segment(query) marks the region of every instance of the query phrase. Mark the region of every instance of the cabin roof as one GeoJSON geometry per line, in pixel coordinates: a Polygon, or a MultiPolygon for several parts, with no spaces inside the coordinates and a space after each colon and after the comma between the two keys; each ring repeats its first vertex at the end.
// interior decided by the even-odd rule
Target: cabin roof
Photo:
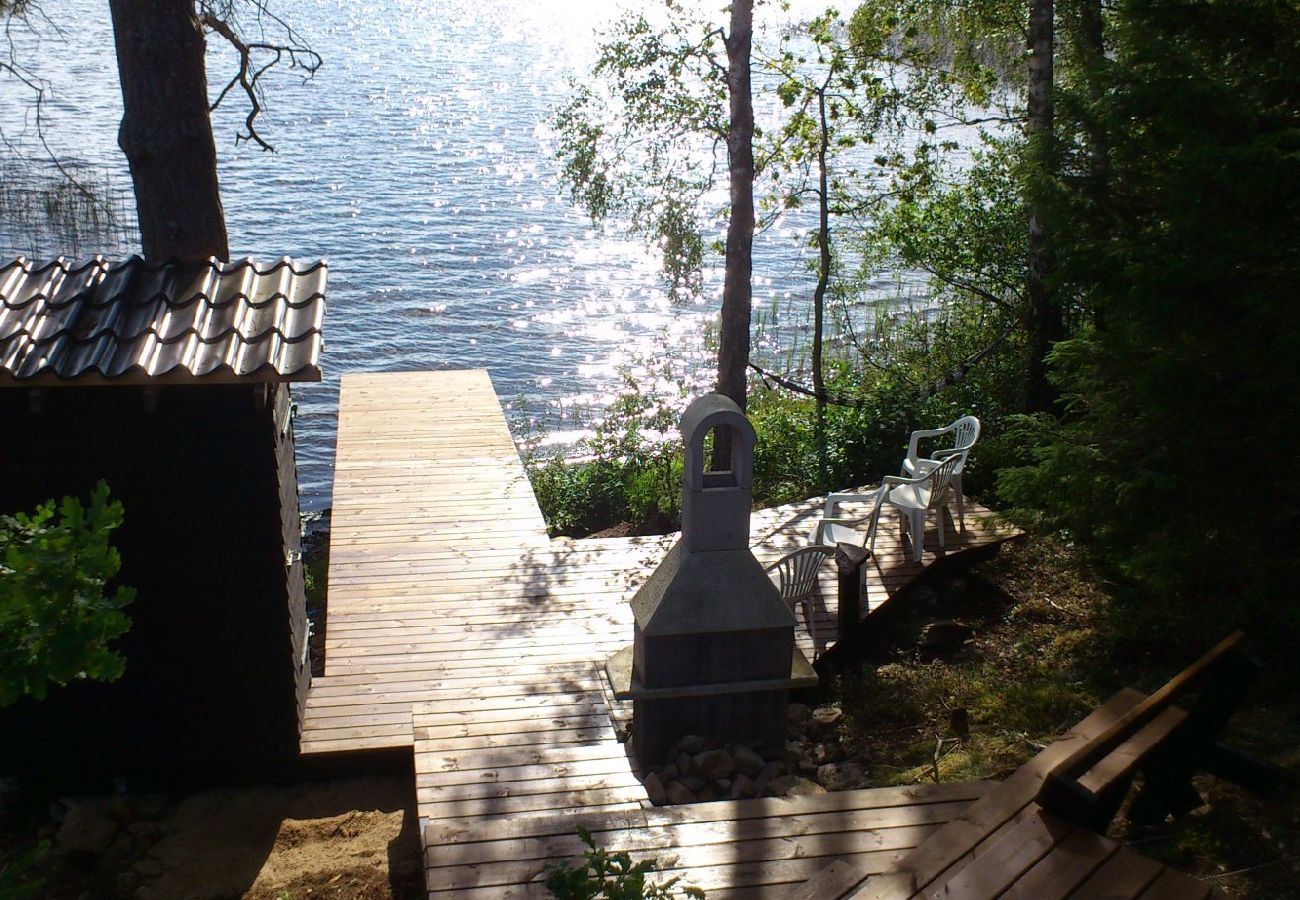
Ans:
{"type": "Polygon", "coordinates": [[[324,262],[301,263],[286,257],[266,265],[247,259],[226,263],[214,258],[199,264],[151,264],[136,256],[115,263],[98,256],[78,262],[62,258],[38,266],[21,257],[0,266],[0,385],[123,383],[201,383],[319,381],[326,266],[324,262]]]}

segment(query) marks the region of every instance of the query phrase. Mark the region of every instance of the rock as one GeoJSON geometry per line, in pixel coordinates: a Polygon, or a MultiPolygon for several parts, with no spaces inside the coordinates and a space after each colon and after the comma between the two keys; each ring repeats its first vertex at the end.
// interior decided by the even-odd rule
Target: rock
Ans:
{"type": "Polygon", "coordinates": [[[799,758],[805,754],[808,748],[808,742],[801,738],[796,740],[785,741],[785,759],[790,762],[797,762],[799,758]]]}
{"type": "Polygon", "coordinates": [[[704,737],[697,735],[685,735],[677,741],[669,751],[669,757],[675,757],[683,753],[693,756],[704,752],[707,748],[707,743],[704,737]]]}
{"type": "Polygon", "coordinates": [[[732,782],[730,788],[727,794],[728,798],[733,800],[740,799],[748,799],[757,796],[757,791],[755,783],[750,777],[741,772],[732,782]]]}
{"type": "Polygon", "coordinates": [[[109,850],[118,834],[120,825],[109,813],[108,807],[103,804],[86,802],[73,805],[65,812],[56,840],[56,846],[64,853],[99,857],[109,850]]]}
{"type": "Polygon", "coordinates": [[[843,717],[843,711],[836,707],[828,706],[820,707],[813,711],[812,716],[813,720],[820,726],[824,728],[833,728],[840,722],[843,717]]]}
{"type": "Polygon", "coordinates": [[[809,756],[818,766],[843,760],[845,754],[838,742],[833,741],[819,742],[812,747],[809,756]]]}
{"type": "Polygon", "coordinates": [[[132,896],[134,900],[156,900],[156,891],[151,887],[146,885],[142,885],[136,889],[132,896]]]}
{"type": "Polygon", "coordinates": [[[167,803],[166,797],[161,794],[141,794],[132,796],[129,802],[130,808],[134,816],[147,819],[156,819],[162,816],[166,809],[167,803]]]}
{"type": "Polygon", "coordinates": [[[787,724],[790,728],[801,730],[807,726],[811,718],[811,713],[807,705],[800,703],[789,704],[787,711],[787,724]]]}
{"type": "Polygon", "coordinates": [[[663,768],[660,773],[664,782],[673,780],[681,776],[681,772],[678,766],[674,763],[670,763],[663,768]]]}
{"type": "Polygon", "coordinates": [[[919,648],[933,652],[954,648],[966,642],[973,634],[973,630],[968,626],[951,619],[931,620],[922,626],[918,634],[917,644],[919,648]]]}
{"type": "Polygon", "coordinates": [[[702,778],[698,776],[682,776],[676,783],[680,783],[692,792],[699,792],[704,788],[707,782],[702,778]]]}
{"type": "Polygon", "coordinates": [[[681,753],[676,758],[676,765],[681,776],[691,775],[695,775],[695,764],[694,757],[685,753],[681,753]]]}
{"type": "Polygon", "coordinates": [[[797,765],[798,772],[804,776],[814,779],[820,764],[814,760],[809,754],[800,759],[797,765]]]}
{"type": "Polygon", "coordinates": [[[777,761],[773,761],[765,764],[759,775],[755,780],[756,784],[756,789],[758,793],[766,793],[771,781],[787,773],[789,769],[785,763],[777,761]]]}
{"type": "Polygon", "coordinates": [[[649,799],[654,805],[658,806],[667,805],[670,801],[670,797],[663,781],[658,774],[651,772],[645,779],[643,783],[649,799]]]}
{"type": "Polygon", "coordinates": [[[697,802],[697,799],[691,790],[684,785],[679,779],[670,783],[667,787],[667,792],[670,804],[681,804],[697,802]]]}
{"type": "Polygon", "coordinates": [[[702,777],[714,781],[718,781],[729,778],[735,773],[736,767],[734,759],[731,753],[724,749],[718,749],[704,752],[696,757],[697,770],[702,777]]]}
{"type": "Polygon", "coordinates": [[[132,870],[136,873],[143,879],[155,879],[161,876],[163,872],[163,868],[161,863],[156,859],[147,857],[140,860],[133,865],[132,870]]]}
{"type": "Polygon", "coordinates": [[[125,867],[136,856],[139,849],[136,838],[127,833],[121,832],[103,854],[102,859],[104,864],[121,867],[125,867]]]}
{"type": "Polygon", "coordinates": [[[762,756],[752,748],[744,745],[734,745],[731,750],[736,770],[752,779],[759,775],[766,763],[762,756]]]}
{"type": "Polygon", "coordinates": [[[160,823],[154,821],[143,820],[132,822],[126,826],[127,832],[134,836],[140,836],[152,840],[161,836],[162,830],[160,823]]]}
{"type": "Polygon", "coordinates": [[[723,778],[714,783],[716,787],[721,794],[725,794],[729,792],[732,784],[732,779],[728,778],[723,778]]]}
{"type": "Polygon", "coordinates": [[[817,771],[817,781],[829,791],[840,791],[854,789],[863,783],[866,776],[865,770],[857,763],[850,761],[831,763],[820,766],[817,771]]]}
{"type": "Polygon", "coordinates": [[[784,775],[772,780],[769,789],[774,795],[788,797],[823,794],[828,793],[822,786],[807,778],[796,775],[784,775]]]}
{"type": "Polygon", "coordinates": [[[121,897],[130,897],[139,885],[140,881],[139,875],[133,871],[127,871],[119,873],[116,877],[115,882],[117,894],[121,897]]]}

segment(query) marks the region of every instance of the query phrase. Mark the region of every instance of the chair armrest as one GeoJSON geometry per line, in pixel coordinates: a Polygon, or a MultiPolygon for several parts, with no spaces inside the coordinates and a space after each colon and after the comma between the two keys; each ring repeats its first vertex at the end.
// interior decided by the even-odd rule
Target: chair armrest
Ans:
{"type": "Polygon", "coordinates": [[[936,429],[925,429],[913,431],[910,436],[907,457],[911,459],[915,459],[919,458],[918,446],[921,439],[926,438],[939,436],[950,431],[953,426],[936,429]]]}
{"type": "Polygon", "coordinates": [[[899,476],[885,476],[882,480],[881,493],[883,497],[883,490],[886,486],[890,486],[919,484],[927,481],[930,477],[929,472],[910,478],[899,476]]]}
{"type": "Polygon", "coordinates": [[[872,498],[872,493],[850,492],[836,492],[827,495],[823,513],[823,518],[833,518],[835,514],[835,506],[842,502],[870,502],[872,498]]]}

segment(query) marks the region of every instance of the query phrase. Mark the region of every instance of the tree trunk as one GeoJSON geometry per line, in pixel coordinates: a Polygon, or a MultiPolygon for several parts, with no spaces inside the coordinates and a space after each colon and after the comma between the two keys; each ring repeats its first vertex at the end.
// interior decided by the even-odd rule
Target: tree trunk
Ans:
{"type": "MultiPolygon", "coordinates": [[[[1109,207],[1110,185],[1110,143],[1105,128],[1098,126],[1096,107],[1101,101],[1103,93],[1101,80],[1107,63],[1105,43],[1104,21],[1101,0],[1082,0],[1080,7],[1080,19],[1079,32],[1076,38],[1076,53],[1082,62],[1087,86],[1087,96],[1094,109],[1088,119],[1089,167],[1090,192],[1096,205],[1104,209],[1109,207]]],[[[1094,302],[1091,312],[1094,327],[1100,331],[1105,328],[1103,311],[1094,302]]]]}
{"type": "Polygon", "coordinates": [[[226,229],[217,180],[215,146],[210,122],[205,67],[205,40],[192,0],[110,0],[124,110],[118,141],[129,162],[135,192],[144,257],[151,261],[198,262],[214,256],[225,261],[229,256],[226,229]]]}
{"type": "Polygon", "coordinates": [[[818,186],[819,216],[817,242],[819,251],[818,278],[814,293],[814,327],[812,351],[812,373],[816,412],[814,437],[818,459],[818,476],[820,486],[826,489],[829,476],[827,454],[826,419],[827,404],[823,357],[823,339],[825,312],[825,299],[830,279],[832,260],[830,242],[829,209],[829,181],[828,164],[829,126],[826,107],[826,91],[830,77],[818,92],[819,132],[818,157],[818,186]]]}
{"type": "MultiPolygon", "coordinates": [[[[1027,291],[1028,299],[1028,350],[1026,392],[1026,406],[1029,411],[1049,411],[1057,399],[1055,389],[1048,381],[1046,357],[1053,345],[1063,337],[1063,320],[1059,305],[1048,286],[1048,276],[1051,266],[1051,248],[1049,238],[1042,225],[1037,188],[1031,185],[1027,189],[1029,206],[1027,291]]],[[[1027,132],[1037,177],[1042,177],[1051,171],[1054,157],[1053,136],[1053,55],[1054,51],[1053,0],[1031,0],[1028,32],[1030,55],[1028,65],[1027,132]]]]}
{"type": "Polygon", "coordinates": [[[750,64],[752,29],[752,0],[736,0],[731,5],[730,28],[725,41],[728,56],[727,79],[730,109],[730,122],[727,142],[728,150],[730,193],[730,214],[725,245],[725,272],[720,324],[717,390],[732,399],[744,410],[746,405],[746,380],[750,343],[752,240],[755,226],[753,200],[754,163],[752,143],[754,122],[750,83],[750,64]]]}

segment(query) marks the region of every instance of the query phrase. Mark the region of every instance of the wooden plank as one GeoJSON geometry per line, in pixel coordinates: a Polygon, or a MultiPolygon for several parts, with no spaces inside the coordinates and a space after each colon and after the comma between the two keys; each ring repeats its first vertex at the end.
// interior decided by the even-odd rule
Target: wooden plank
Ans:
{"type": "MultiPolygon", "coordinates": [[[[697,842],[690,834],[701,830],[684,827],[631,830],[606,833],[604,848],[611,850],[626,850],[641,858],[656,858],[662,866],[685,872],[687,880],[697,884],[703,869],[748,864],[773,865],[789,861],[895,851],[910,848],[934,830],[932,826],[915,826],[874,830],[829,832],[791,837],[744,839],[727,839],[724,830],[714,826],[715,835],[703,834],[708,843],[697,842]]],[[[430,890],[465,889],[495,884],[506,885],[528,881],[545,868],[547,863],[581,855],[583,846],[575,839],[566,845],[570,850],[551,856],[545,854],[471,865],[445,865],[430,868],[426,877],[430,890]]]]}
{"type": "Polygon", "coordinates": [[[1078,829],[1061,842],[1018,880],[1002,896],[1002,900],[1064,900],[1119,848],[1116,842],[1083,829],[1078,829]]]}
{"type": "MultiPolygon", "coordinates": [[[[846,859],[837,859],[829,866],[823,869],[788,895],[788,900],[823,900],[830,897],[838,897],[856,888],[864,878],[858,867],[851,864],[846,859]]],[[[899,876],[882,875],[878,878],[898,878],[899,876]]],[[[910,893],[910,878],[907,886],[910,893]]]]}
{"type": "MultiPolygon", "coordinates": [[[[715,847],[714,854],[744,852],[717,848],[745,842],[766,842],[787,847],[785,853],[806,853],[812,848],[827,849],[829,843],[806,842],[819,836],[829,841],[846,834],[867,849],[904,846],[953,816],[961,807],[960,803],[928,804],[915,812],[897,809],[817,813],[801,811],[787,817],[749,820],[661,823],[652,814],[630,823],[626,817],[610,816],[592,833],[600,846],[642,855],[658,849],[715,847]]],[[[583,846],[572,824],[563,834],[522,839],[492,840],[490,828],[462,835],[455,847],[445,847],[429,855],[429,866],[485,866],[492,863],[561,859],[582,855],[583,846]],[[479,841],[469,841],[474,837],[485,838],[479,841]]],[[[591,821],[586,819],[583,827],[590,827],[591,821]]]]}
{"type": "Polygon", "coordinates": [[[1075,749],[1069,757],[1059,763],[1052,774],[1063,777],[1076,777],[1103,758],[1140,729],[1152,721],[1183,693],[1202,679],[1234,649],[1244,638],[1243,632],[1237,631],[1223,640],[1208,652],[1114,722],[1103,732],[1075,749]]]}
{"type": "Polygon", "coordinates": [[[1126,848],[1121,847],[1070,895],[1070,900],[1112,900],[1117,897],[1122,898],[1138,897],[1159,875],[1165,867],[1126,848]]]}
{"type": "Polygon", "coordinates": [[[999,896],[1020,878],[1021,874],[1033,866],[1078,827],[1037,810],[1022,820],[999,840],[950,877],[933,882],[917,896],[933,900],[948,897],[991,898],[999,896]]]}
{"type": "MultiPolygon", "coordinates": [[[[869,789],[790,798],[764,798],[652,808],[644,810],[638,819],[626,819],[623,824],[664,825],[692,822],[742,822],[752,820],[782,819],[794,815],[846,814],[864,810],[913,809],[937,803],[965,804],[982,795],[990,786],[983,782],[962,783],[869,789]]],[[[493,823],[490,839],[495,841],[572,834],[579,825],[595,833],[620,827],[601,815],[579,815],[571,819],[559,819],[493,823]]],[[[458,827],[452,831],[438,830],[439,842],[484,840],[482,828],[458,827]]]]}

